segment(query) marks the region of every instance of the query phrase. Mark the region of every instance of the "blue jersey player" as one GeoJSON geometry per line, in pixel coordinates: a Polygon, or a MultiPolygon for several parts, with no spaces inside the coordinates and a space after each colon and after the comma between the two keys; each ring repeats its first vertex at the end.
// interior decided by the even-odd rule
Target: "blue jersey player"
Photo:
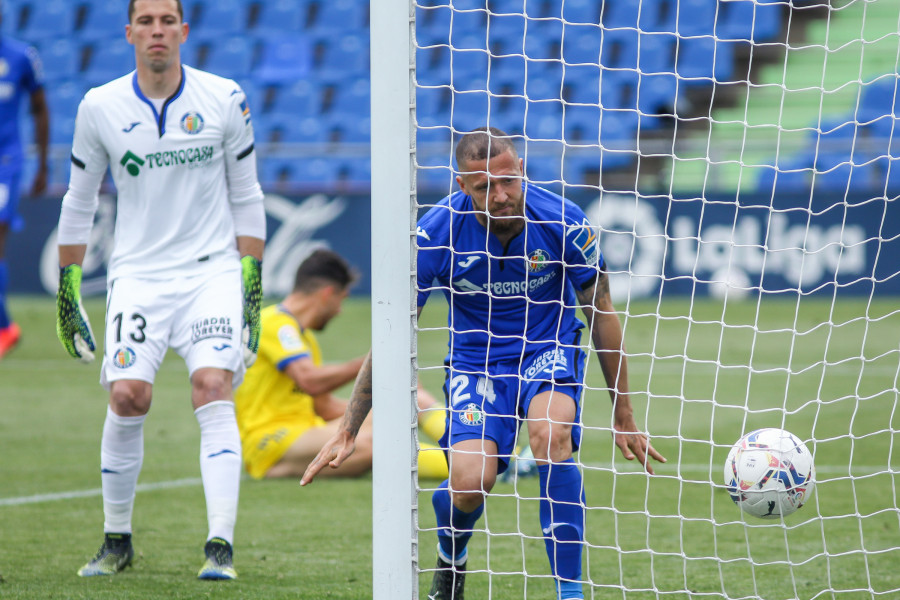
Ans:
{"type": "MultiPolygon", "coordinates": [[[[572,456],[581,441],[580,413],[586,357],[580,337],[585,325],[575,317],[579,307],[589,323],[588,331],[613,399],[615,441],[627,459],[637,459],[653,474],[648,458],[666,462],[636,426],[628,393],[627,374],[621,327],[610,298],[609,284],[594,230],[576,204],[523,181],[522,163],[509,136],[495,128],[477,130],[464,136],[456,148],[460,190],[441,201],[418,222],[418,302],[420,312],[431,291],[440,290],[448,298],[450,334],[445,386],[449,409],[444,448],[449,447],[450,476],[432,496],[438,527],[438,563],[429,599],[462,600],[468,541],[498,474],[506,471],[522,421],[527,423],[530,446],[539,468],[541,527],[559,598],[583,598],[581,571],[585,504],[581,473],[572,456]]],[[[371,363],[366,361],[340,431],[322,451],[300,482],[307,484],[324,465],[338,466],[351,451],[355,432],[371,405],[371,363]]]]}
{"type": "MultiPolygon", "coordinates": [[[[20,335],[19,326],[10,320],[6,304],[9,275],[5,255],[6,238],[10,231],[18,229],[21,225],[17,210],[24,157],[19,128],[19,115],[22,102],[27,94],[30,104],[30,110],[35,126],[35,140],[39,153],[38,170],[31,189],[33,195],[40,195],[46,187],[49,116],[43,88],[43,78],[42,69],[36,51],[23,43],[0,36],[0,358],[10,351],[18,342],[20,335]]],[[[0,21],[2,21],[2,5],[0,5],[0,21]]]]}

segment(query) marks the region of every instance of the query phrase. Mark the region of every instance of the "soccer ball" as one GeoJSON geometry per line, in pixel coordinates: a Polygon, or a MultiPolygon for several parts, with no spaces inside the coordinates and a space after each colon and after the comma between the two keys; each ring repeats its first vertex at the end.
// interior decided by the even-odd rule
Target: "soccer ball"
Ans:
{"type": "Polygon", "coordinates": [[[761,518],[778,518],[792,514],[805,503],[813,491],[815,483],[815,472],[812,455],[802,441],[790,432],[775,428],[766,428],[750,432],[737,441],[731,449],[725,462],[724,477],[727,490],[734,502],[747,514],[761,518]]]}

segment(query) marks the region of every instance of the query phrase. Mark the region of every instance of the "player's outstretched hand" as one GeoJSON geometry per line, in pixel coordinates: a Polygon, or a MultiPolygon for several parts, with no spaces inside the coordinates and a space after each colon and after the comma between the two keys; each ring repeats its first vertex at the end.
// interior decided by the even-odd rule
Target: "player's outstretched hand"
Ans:
{"type": "Polygon", "coordinates": [[[323,447],[313,461],[310,463],[300,481],[301,486],[308,485],[323,468],[327,465],[334,469],[338,468],[355,450],[355,437],[351,435],[346,430],[341,430],[336,433],[323,447]]]}
{"type": "Polygon", "coordinates": [[[95,343],[88,317],[82,306],[80,287],[82,279],[82,267],[76,264],[72,264],[60,269],[60,276],[57,297],[57,334],[63,346],[72,357],[86,363],[91,362],[94,358],[95,343]]]}
{"type": "Polygon", "coordinates": [[[627,414],[620,415],[616,414],[614,426],[614,434],[615,442],[627,460],[637,459],[644,467],[649,474],[655,474],[649,461],[648,457],[662,463],[668,462],[666,458],[653,448],[646,434],[639,432],[630,409],[627,414]]]}
{"type": "Polygon", "coordinates": [[[260,308],[262,297],[261,270],[261,261],[250,255],[245,255],[241,260],[243,299],[243,317],[242,330],[243,358],[245,366],[249,367],[255,362],[259,346],[261,328],[260,321],[260,308]]]}

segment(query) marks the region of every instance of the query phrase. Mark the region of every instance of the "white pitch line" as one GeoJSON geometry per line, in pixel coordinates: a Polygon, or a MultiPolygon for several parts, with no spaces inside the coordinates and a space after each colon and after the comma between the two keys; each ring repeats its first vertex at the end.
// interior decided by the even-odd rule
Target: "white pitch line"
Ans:
{"type": "MultiPolygon", "coordinates": [[[[103,491],[99,488],[84,490],[79,490],[29,496],[6,498],[0,498],[0,506],[15,506],[29,504],[33,504],[78,498],[101,496],[103,491]]],[[[137,484],[136,492],[142,492],[183,487],[201,484],[202,480],[198,478],[187,478],[176,480],[143,484],[137,484]]]]}
{"type": "MultiPolygon", "coordinates": [[[[101,496],[103,490],[99,488],[84,490],[78,490],[29,496],[6,498],[0,498],[0,506],[14,506],[43,503],[69,499],[101,496]]],[[[664,465],[651,461],[659,476],[673,477],[678,471],[696,473],[710,473],[710,466],[705,464],[684,464],[678,465],[671,463],[664,465]]],[[[170,489],[202,484],[201,478],[186,478],[182,479],[138,485],[136,491],[141,492],[170,489]]],[[[879,474],[896,474],[900,471],[884,466],[855,466],[853,470],[852,476],[861,476],[879,474]]],[[[847,467],[833,466],[816,466],[817,475],[847,475],[847,467]]],[[[643,471],[642,467],[634,463],[628,463],[622,464],[616,463],[615,470],[622,473],[634,473],[643,471]]],[[[611,470],[611,465],[604,463],[585,463],[583,466],[591,470],[611,470]]],[[[718,475],[721,468],[717,467],[711,470],[718,475]]]]}

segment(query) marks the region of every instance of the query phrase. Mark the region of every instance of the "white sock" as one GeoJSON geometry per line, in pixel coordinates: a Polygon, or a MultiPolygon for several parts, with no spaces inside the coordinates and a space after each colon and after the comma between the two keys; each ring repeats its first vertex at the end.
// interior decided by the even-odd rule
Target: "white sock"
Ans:
{"type": "Polygon", "coordinates": [[[239,490],[242,463],[240,435],[236,421],[234,405],[232,401],[215,401],[201,407],[194,412],[200,426],[201,439],[200,462],[203,485],[206,499],[209,528],[208,540],[218,536],[232,544],[238,504],[239,490]]]}
{"type": "Polygon", "coordinates": [[[101,475],[105,522],[104,531],[110,533],[132,533],[132,517],[136,486],[143,459],[143,424],[146,416],[128,417],[117,416],[108,406],[101,444],[101,475]]]}

